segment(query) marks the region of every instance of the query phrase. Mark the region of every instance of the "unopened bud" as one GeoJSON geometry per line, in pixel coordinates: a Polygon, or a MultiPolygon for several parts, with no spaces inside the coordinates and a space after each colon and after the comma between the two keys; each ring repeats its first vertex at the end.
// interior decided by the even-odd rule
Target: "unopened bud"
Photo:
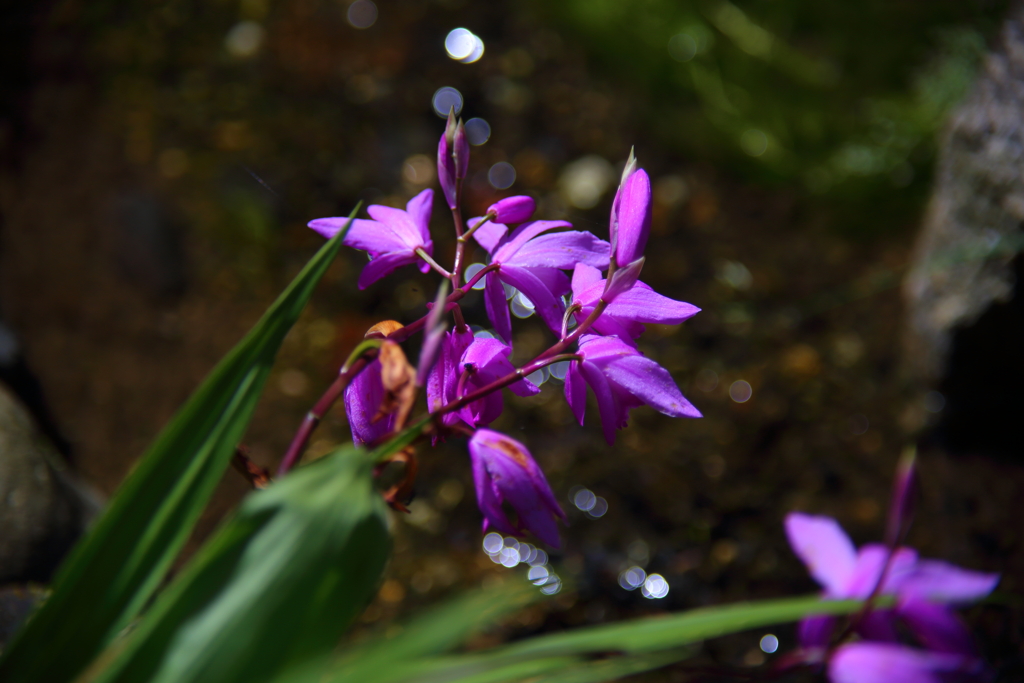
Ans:
{"type": "Polygon", "coordinates": [[[455,175],[459,179],[465,178],[467,173],[470,153],[470,148],[462,120],[460,119],[455,129],[453,140],[453,148],[455,175]]]}
{"type": "Polygon", "coordinates": [[[638,162],[635,156],[634,147],[631,147],[630,153],[623,170],[620,180],[620,185],[626,181],[632,173],[636,170],[638,162]]]}
{"type": "Polygon", "coordinates": [[[513,196],[498,201],[487,209],[487,214],[494,214],[493,222],[507,225],[520,223],[528,220],[534,213],[536,206],[534,199],[528,196],[513,196]]]}
{"type": "Polygon", "coordinates": [[[455,118],[454,107],[449,113],[445,131],[439,140],[437,156],[437,163],[438,179],[449,208],[453,209],[457,208],[457,179],[455,163],[453,152],[455,145],[457,123],[455,118]]]}
{"type": "Polygon", "coordinates": [[[900,536],[905,533],[909,526],[913,511],[913,500],[916,489],[916,472],[915,468],[916,458],[916,447],[910,446],[904,450],[897,465],[889,511],[889,517],[887,522],[886,541],[891,547],[900,542],[900,536]]]}

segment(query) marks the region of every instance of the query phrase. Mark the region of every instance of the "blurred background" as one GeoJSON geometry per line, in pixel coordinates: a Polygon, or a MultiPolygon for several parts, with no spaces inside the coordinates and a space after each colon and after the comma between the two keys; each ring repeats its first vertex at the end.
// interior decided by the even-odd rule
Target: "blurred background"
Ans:
{"type": "MultiPolygon", "coordinates": [[[[401,206],[424,187],[436,187],[435,150],[450,105],[460,111],[474,144],[466,193],[469,217],[507,194],[531,194],[542,218],[563,218],[606,239],[610,201],[631,146],[654,181],[654,222],[643,279],[661,292],[704,309],[680,328],[651,326],[640,347],[668,369],[706,418],[684,422],[639,408],[611,448],[594,422],[576,426],[553,377],[534,400],[505,396],[509,409],[496,425],[530,447],[570,516],[562,551],[551,551],[549,568],[564,580],[556,596],[479,639],[483,644],[542,630],[749,598],[764,598],[817,590],[786,544],[781,521],[790,509],[835,516],[859,544],[881,539],[895,460],[907,446],[920,446],[921,496],[909,542],[926,556],[1004,574],[1000,597],[968,614],[986,654],[1007,676],[1020,675],[1024,562],[1018,494],[1023,478],[1019,435],[1022,323],[1011,271],[1021,244],[959,254],[964,263],[999,261],[1005,286],[997,295],[962,289],[974,313],[951,317],[931,336],[909,332],[917,299],[901,297],[901,283],[928,247],[926,215],[952,112],[978,87],[1012,8],[1005,1],[597,0],[466,2],[462,0],[173,0],[162,2],[53,0],[0,9],[0,317],[1,376],[12,393],[8,431],[34,453],[11,470],[7,506],[25,540],[0,543],[1,582],[43,582],[99,499],[110,495],[163,424],[323,242],[304,225],[313,218],[347,214],[357,201],[401,206]],[[33,501],[45,500],[38,524],[25,522],[33,501]]],[[[364,331],[380,319],[414,320],[438,284],[410,268],[362,292],[354,284],[366,256],[346,250],[287,340],[246,442],[255,462],[273,469],[300,421],[364,331]]],[[[360,622],[369,629],[468,586],[519,572],[530,551],[485,554],[464,444],[455,439],[437,450],[422,449],[420,480],[410,516],[395,516],[396,553],[380,594],[360,622]]],[[[758,633],[708,644],[707,662],[742,667],[760,666],[773,656],[758,633]]],[[[243,479],[229,472],[191,547],[247,492],[243,479]]],[[[532,316],[516,322],[515,359],[525,360],[548,344],[551,334],[532,316]]],[[[316,432],[309,455],[322,455],[351,438],[340,410],[316,432]]],[[[450,220],[437,201],[433,233],[442,264],[454,249],[450,220]]],[[[464,309],[475,322],[486,323],[481,299],[470,297],[464,309]]],[[[791,627],[775,629],[780,653],[795,644],[791,627]]]]}

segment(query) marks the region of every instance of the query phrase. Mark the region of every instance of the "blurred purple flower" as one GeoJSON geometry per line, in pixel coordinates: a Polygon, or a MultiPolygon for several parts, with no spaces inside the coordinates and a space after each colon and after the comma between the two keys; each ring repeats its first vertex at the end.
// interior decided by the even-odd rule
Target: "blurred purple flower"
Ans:
{"type": "MultiPolygon", "coordinates": [[[[458,367],[458,376],[456,384],[460,381],[463,373],[467,373],[463,396],[468,394],[514,372],[515,368],[508,359],[512,351],[511,347],[496,339],[475,339],[464,352],[458,367]]],[[[501,391],[494,391],[486,396],[469,404],[458,411],[461,418],[468,424],[474,427],[488,424],[496,419],[503,411],[503,401],[501,391]]],[[[515,394],[523,397],[538,394],[540,389],[527,379],[520,379],[507,387],[515,394]]]]}
{"type": "Polygon", "coordinates": [[[619,338],[585,334],[580,339],[578,353],[584,358],[571,362],[565,380],[565,396],[578,421],[583,425],[587,384],[594,391],[605,436],[609,444],[614,443],[616,429],[627,425],[629,409],[646,404],[667,415],[675,417],[701,417],[700,413],[681,393],[668,371],[619,338]]]}
{"type": "Polygon", "coordinates": [[[642,256],[650,231],[652,213],[651,208],[651,190],[650,179],[644,170],[640,169],[633,172],[623,179],[613,201],[609,225],[611,246],[618,267],[624,267],[642,256]]]}
{"type": "MultiPolygon", "coordinates": [[[[617,295],[590,329],[598,334],[618,336],[622,341],[635,345],[634,340],[640,336],[645,329],[643,323],[678,324],[695,315],[700,309],[688,303],[674,300],[656,293],[645,283],[637,281],[633,287],[617,295]]],[[[579,304],[582,308],[574,314],[580,323],[591,314],[604,292],[606,281],[599,270],[585,264],[578,264],[575,269],[571,284],[573,296],[572,303],[579,304]]]]}
{"type": "MultiPolygon", "coordinates": [[[[813,578],[825,588],[824,597],[828,599],[866,599],[871,595],[885,570],[885,578],[877,593],[897,597],[897,610],[876,610],[867,615],[858,626],[858,632],[867,639],[893,642],[897,640],[895,617],[899,617],[923,643],[946,652],[966,654],[973,652],[968,633],[948,605],[973,602],[989,594],[999,581],[999,575],[966,570],[938,560],[920,560],[914,550],[904,547],[895,549],[886,571],[889,548],[880,544],[867,544],[858,551],[835,519],[790,512],[785,521],[786,531],[793,550],[808,568],[813,578]]],[[[834,621],[833,617],[810,617],[801,622],[798,628],[802,647],[819,648],[827,645],[834,621]]]]}
{"type": "Polygon", "coordinates": [[[506,225],[521,223],[528,220],[533,214],[535,210],[535,201],[530,196],[513,196],[498,201],[487,209],[487,214],[494,214],[493,222],[506,225]]]}
{"type": "Polygon", "coordinates": [[[923,651],[895,644],[867,642],[854,642],[839,647],[829,660],[828,673],[831,683],[943,683],[951,681],[986,681],[991,679],[991,674],[980,659],[961,655],[923,651]]]}
{"type": "MultiPolygon", "coordinates": [[[[431,267],[416,254],[416,249],[423,249],[425,253],[432,256],[433,245],[429,233],[429,222],[434,191],[427,189],[410,199],[405,210],[379,205],[370,205],[367,210],[373,220],[355,219],[343,240],[344,245],[367,251],[372,259],[362,272],[358,280],[359,289],[363,289],[402,266],[420,263],[420,270],[425,273],[431,267]]],[[[307,225],[326,238],[334,236],[346,223],[349,219],[340,217],[314,219],[307,225]]]]}
{"type": "Polygon", "coordinates": [[[356,375],[344,392],[344,404],[354,443],[362,445],[373,442],[391,431],[396,417],[395,413],[388,414],[374,421],[374,419],[380,411],[384,397],[384,388],[381,375],[382,369],[380,359],[375,359],[356,375]]]}
{"type": "MultiPolygon", "coordinates": [[[[511,320],[502,283],[515,287],[533,304],[537,314],[556,334],[560,332],[564,307],[560,297],[570,291],[570,279],[560,270],[572,270],[580,262],[600,269],[608,266],[609,245],[586,231],[566,231],[545,235],[541,233],[558,228],[568,228],[572,225],[564,221],[532,221],[521,225],[509,235],[507,226],[499,223],[487,222],[474,233],[475,240],[491,255],[491,263],[500,264],[500,268],[487,274],[485,284],[485,304],[488,316],[500,336],[507,341],[511,341],[511,320]]],[[[482,218],[469,220],[469,227],[474,227],[482,218]]]]}
{"type": "Polygon", "coordinates": [[[479,507],[484,516],[483,527],[484,532],[492,528],[504,534],[520,535],[528,529],[542,541],[555,548],[560,547],[556,519],[566,520],[566,515],[557,502],[543,473],[522,443],[500,433],[487,429],[478,429],[470,439],[469,446],[479,507]],[[510,521],[501,507],[506,501],[519,517],[515,526],[510,521]]]}

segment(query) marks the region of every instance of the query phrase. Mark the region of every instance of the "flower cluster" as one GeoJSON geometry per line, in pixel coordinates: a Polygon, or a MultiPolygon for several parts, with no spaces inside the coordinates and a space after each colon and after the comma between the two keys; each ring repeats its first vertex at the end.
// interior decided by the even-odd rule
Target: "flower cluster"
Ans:
{"type": "MultiPolygon", "coordinates": [[[[375,205],[368,207],[370,220],[354,219],[342,242],[368,253],[370,260],[358,279],[362,289],[403,266],[416,265],[424,272],[434,270],[450,284],[422,319],[384,335],[390,341],[403,341],[417,331],[426,333],[416,383],[424,385],[436,441],[455,433],[467,434],[478,502],[484,517],[483,528],[518,534],[529,531],[551,546],[558,546],[557,520],[565,517],[539,467],[522,443],[487,428],[503,411],[503,388],[523,397],[540,392],[528,375],[555,362],[569,361],[564,394],[578,422],[583,423],[588,386],[595,396],[606,440],[613,444],[616,430],[626,425],[630,409],[646,404],[672,417],[700,417],[700,413],[681,393],[669,372],[638,350],[637,341],[647,323],[678,324],[698,313],[699,308],[658,294],[639,279],[651,222],[651,184],[631,153],[612,206],[608,241],[558,220],[533,220],[535,202],[528,196],[509,197],[494,203],[484,215],[463,223],[460,206],[470,155],[462,124],[451,114],[438,146],[437,170],[446,205],[452,212],[457,242],[454,264],[449,271],[436,262],[429,228],[434,192],[428,188],[409,201],[405,210],[375,205]],[[557,338],[549,348],[519,368],[511,363],[513,335],[506,287],[515,288],[557,338]],[[486,315],[494,332],[474,335],[464,319],[458,302],[482,280],[486,315]],[[486,255],[486,264],[467,279],[467,251],[474,242],[486,255]],[[502,508],[507,502],[517,516],[512,522],[502,508]],[[443,323],[450,311],[452,323],[443,323]]],[[[385,366],[375,358],[364,366],[345,391],[345,405],[355,442],[369,445],[393,434],[403,423],[384,407],[390,405],[385,366]]],[[[344,218],[320,218],[308,226],[329,239],[349,222],[344,218]]]]}
{"type": "Polygon", "coordinates": [[[941,561],[919,558],[915,550],[898,545],[899,529],[907,525],[913,460],[900,463],[890,514],[889,545],[869,544],[857,549],[835,519],[792,512],[785,520],[786,533],[794,551],[824,590],[824,598],[833,600],[854,599],[867,601],[867,608],[850,623],[845,634],[859,638],[849,642],[834,643],[837,619],[827,616],[807,617],[798,626],[800,649],[794,660],[809,663],[827,662],[829,676],[833,683],[880,683],[897,680],[908,683],[936,683],[947,680],[986,681],[991,676],[974,647],[969,633],[952,608],[987,597],[999,581],[999,575],[966,570],[941,561]],[[892,607],[872,607],[874,599],[892,600],[892,607]],[[902,633],[910,634],[916,647],[903,644],[902,633]]]}

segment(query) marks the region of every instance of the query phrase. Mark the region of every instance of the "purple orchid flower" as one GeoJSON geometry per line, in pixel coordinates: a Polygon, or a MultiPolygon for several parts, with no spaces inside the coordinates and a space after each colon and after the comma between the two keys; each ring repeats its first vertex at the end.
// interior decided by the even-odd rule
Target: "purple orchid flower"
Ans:
{"type": "Polygon", "coordinates": [[[829,660],[828,673],[831,683],[890,683],[896,681],[900,683],[944,683],[950,681],[986,681],[991,679],[991,673],[980,659],[951,654],[923,651],[895,644],[868,642],[854,642],[839,647],[829,660]]]}
{"type": "MultiPolygon", "coordinates": [[[[507,341],[511,341],[511,320],[502,282],[515,287],[534,305],[536,313],[556,334],[560,332],[564,308],[560,297],[570,291],[570,280],[561,270],[572,270],[579,262],[598,268],[608,267],[610,246],[587,231],[568,231],[544,235],[548,230],[573,227],[566,221],[532,221],[521,225],[510,234],[505,224],[488,222],[473,233],[476,240],[491,256],[491,263],[500,265],[499,269],[489,272],[486,276],[484,292],[487,314],[499,335],[507,341]]],[[[474,227],[482,218],[469,220],[470,229],[474,227]]]]}
{"type": "MultiPolygon", "coordinates": [[[[355,219],[342,242],[348,246],[367,251],[372,259],[362,272],[358,280],[358,288],[363,289],[402,266],[420,263],[420,271],[427,272],[430,266],[417,255],[416,250],[421,249],[432,257],[433,247],[429,231],[429,220],[432,208],[433,190],[427,189],[410,199],[405,210],[379,205],[370,205],[367,210],[373,220],[355,219]]],[[[333,237],[349,220],[342,217],[316,219],[308,223],[309,227],[327,238],[333,237]]]]}
{"type": "MultiPolygon", "coordinates": [[[[515,369],[509,360],[512,351],[511,347],[496,339],[480,338],[473,341],[463,354],[458,367],[459,381],[466,372],[466,379],[463,395],[468,394],[514,372],[515,369]]],[[[503,399],[500,391],[495,391],[480,399],[474,401],[458,411],[462,420],[474,427],[488,424],[499,417],[503,409],[503,399]]],[[[514,394],[525,397],[538,394],[541,389],[525,378],[515,382],[508,387],[514,394]]]]}
{"type": "Polygon", "coordinates": [[[620,267],[626,266],[642,256],[650,232],[652,212],[650,179],[644,170],[638,169],[623,179],[613,201],[609,226],[611,243],[616,263],[620,267]]]}
{"type": "MultiPolygon", "coordinates": [[[[871,595],[884,571],[886,575],[878,593],[897,597],[896,610],[874,610],[857,627],[861,635],[872,640],[896,642],[898,638],[895,622],[898,616],[923,643],[945,652],[964,654],[974,653],[968,633],[948,605],[973,602],[989,594],[999,581],[999,575],[966,570],[937,560],[920,560],[914,550],[904,547],[897,548],[886,566],[890,551],[882,544],[867,544],[858,551],[835,519],[790,512],[785,521],[787,535],[795,553],[805,563],[814,579],[825,588],[826,599],[866,599],[871,595]]],[[[803,648],[821,648],[827,645],[834,621],[833,617],[811,617],[801,621],[798,631],[803,648]]]]}
{"type": "MultiPolygon", "coordinates": [[[[457,328],[447,333],[441,343],[441,350],[437,360],[428,376],[426,388],[428,409],[432,413],[456,398],[457,386],[459,378],[459,363],[464,353],[474,341],[473,333],[467,327],[460,332],[457,328]]],[[[447,426],[455,425],[460,418],[454,413],[447,413],[442,418],[442,423],[447,426]]]]}
{"type": "Polygon", "coordinates": [[[578,352],[583,360],[571,362],[565,380],[565,396],[578,421],[582,426],[585,412],[587,384],[594,391],[606,440],[610,444],[614,443],[616,430],[627,425],[629,409],[646,404],[669,416],[697,418],[702,415],[681,393],[668,371],[619,338],[585,334],[580,339],[578,352]]]}
{"type": "Polygon", "coordinates": [[[478,429],[468,442],[479,508],[484,516],[483,531],[493,528],[502,533],[521,536],[528,529],[542,541],[555,548],[560,547],[556,519],[566,520],[566,515],[557,502],[543,473],[523,444],[507,436],[488,429],[478,429]],[[518,524],[512,525],[502,508],[504,502],[508,502],[518,517],[518,524]]]}
{"type": "Polygon", "coordinates": [[[374,420],[380,410],[384,396],[384,390],[381,374],[382,370],[380,361],[375,359],[356,375],[344,392],[344,405],[352,434],[353,442],[360,445],[374,442],[392,430],[396,414],[392,413],[374,420]]]}
{"type": "MultiPolygon", "coordinates": [[[[678,324],[696,315],[701,309],[688,303],[671,299],[655,292],[643,282],[637,281],[632,288],[618,294],[591,327],[594,332],[604,335],[618,336],[621,340],[635,345],[634,340],[644,332],[644,323],[678,324]]],[[[606,282],[599,270],[585,264],[578,264],[574,271],[571,284],[573,296],[572,303],[581,305],[581,309],[574,314],[580,323],[591,314],[604,293],[606,282]]]]}

